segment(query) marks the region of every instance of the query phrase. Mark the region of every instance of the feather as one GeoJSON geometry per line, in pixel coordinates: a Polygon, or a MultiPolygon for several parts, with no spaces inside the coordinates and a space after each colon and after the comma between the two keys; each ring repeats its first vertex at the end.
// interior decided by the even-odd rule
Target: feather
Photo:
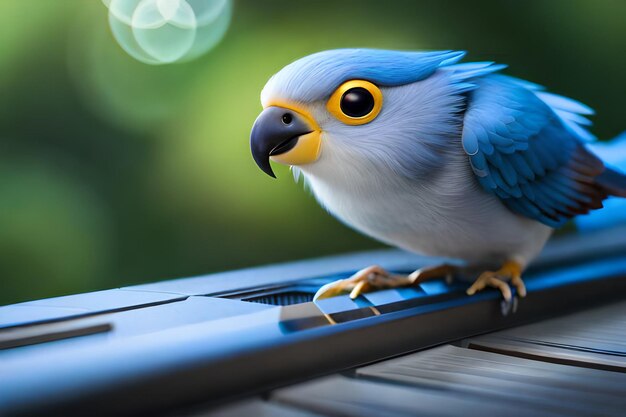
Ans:
{"type": "Polygon", "coordinates": [[[422,52],[396,51],[369,49],[335,49],[321,52],[304,57],[286,66],[269,80],[261,94],[261,100],[264,106],[268,103],[271,97],[280,97],[284,100],[290,100],[298,102],[312,102],[326,99],[343,82],[353,79],[364,79],[382,87],[389,87],[405,85],[426,79],[438,69],[458,62],[466,53],[462,51],[444,51],[422,52]]]}
{"type": "Polygon", "coordinates": [[[594,113],[593,109],[575,100],[558,95],[546,92],[537,92],[536,94],[540,99],[553,108],[569,112],[574,113],[585,115],[593,115],[594,113]]]}
{"type": "Polygon", "coordinates": [[[291,171],[295,182],[298,183],[301,176],[301,171],[298,167],[294,166],[290,166],[290,169],[291,171]]]}
{"type": "MultiPolygon", "coordinates": [[[[448,67],[444,69],[453,71],[452,80],[457,81],[462,81],[473,78],[481,77],[491,73],[499,71],[507,67],[506,65],[494,64],[492,61],[487,63],[480,63],[481,65],[476,65],[472,67],[468,68],[459,68],[459,65],[448,67]]],[[[460,64],[460,66],[466,65],[468,64],[460,64]]],[[[472,63],[475,64],[480,64],[478,63],[472,63]]]]}
{"type": "Polygon", "coordinates": [[[591,142],[597,139],[594,135],[589,132],[585,127],[591,125],[591,121],[583,115],[593,115],[594,111],[589,107],[575,100],[558,95],[546,92],[537,92],[536,95],[554,111],[569,131],[584,141],[591,142]]]}
{"type": "Polygon", "coordinates": [[[612,195],[626,198],[626,175],[611,168],[607,168],[605,171],[596,178],[596,182],[608,193],[612,195]]]}
{"type": "MultiPolygon", "coordinates": [[[[511,210],[554,227],[560,226],[571,217],[602,206],[602,202],[609,194],[626,196],[626,176],[613,170],[605,168],[603,163],[585,148],[583,142],[593,136],[583,127],[590,123],[583,115],[593,114],[592,110],[583,104],[564,97],[541,91],[541,87],[502,75],[493,74],[471,81],[479,86],[473,93],[465,116],[462,141],[464,148],[475,152],[469,154],[474,170],[483,157],[487,161],[488,170],[482,169],[474,172],[485,189],[499,197],[511,210]]],[[[476,67],[468,67],[469,71],[477,71],[476,67]]]]}

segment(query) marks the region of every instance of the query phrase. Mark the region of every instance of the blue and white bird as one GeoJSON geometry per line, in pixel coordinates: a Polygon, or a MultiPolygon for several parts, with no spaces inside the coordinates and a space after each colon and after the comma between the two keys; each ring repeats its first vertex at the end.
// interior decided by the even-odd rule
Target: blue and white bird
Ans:
{"type": "MultiPolygon", "coordinates": [[[[626,197],[626,175],[608,167],[585,146],[594,137],[586,130],[592,110],[579,102],[546,92],[538,85],[499,73],[506,66],[488,62],[459,63],[465,52],[412,52],[360,49],[340,49],[316,53],[289,64],[270,79],[260,95],[264,109],[255,122],[251,134],[251,150],[256,163],[265,173],[274,176],[269,160],[292,166],[297,174],[302,174],[319,203],[340,221],[380,241],[419,254],[455,258],[486,269],[466,292],[470,295],[488,286],[498,288],[507,301],[512,297],[509,281],[521,297],[527,293],[520,274],[540,251],[553,231],[575,216],[602,207],[602,201],[610,195],[626,197]]],[[[393,275],[377,266],[366,268],[348,279],[332,283],[318,290],[316,299],[350,291],[352,297],[373,289],[409,285],[452,271],[449,265],[422,268],[408,276],[393,275]]]]}

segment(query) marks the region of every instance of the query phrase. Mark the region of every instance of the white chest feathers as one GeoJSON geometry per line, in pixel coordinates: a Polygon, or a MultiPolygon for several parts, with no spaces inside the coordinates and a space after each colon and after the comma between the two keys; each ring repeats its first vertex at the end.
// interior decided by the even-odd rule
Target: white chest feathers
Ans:
{"type": "Polygon", "coordinates": [[[456,258],[472,263],[498,262],[513,258],[525,264],[537,255],[551,233],[551,229],[535,221],[517,215],[508,210],[496,197],[483,191],[476,182],[463,155],[458,161],[435,176],[422,181],[400,178],[392,172],[380,167],[352,167],[332,168],[327,164],[303,169],[307,181],[318,201],[332,214],[344,223],[369,236],[388,244],[420,254],[456,258]]]}

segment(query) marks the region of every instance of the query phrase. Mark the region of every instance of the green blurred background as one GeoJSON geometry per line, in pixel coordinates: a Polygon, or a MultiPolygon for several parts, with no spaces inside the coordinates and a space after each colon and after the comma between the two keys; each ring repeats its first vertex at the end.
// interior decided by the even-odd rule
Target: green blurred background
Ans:
{"type": "Polygon", "coordinates": [[[376,247],[381,245],[345,228],[323,211],[283,167],[278,169],[279,181],[272,180],[255,167],[248,148],[248,132],[260,109],[259,94],[268,77],[295,58],[323,49],[358,46],[397,49],[466,49],[471,60],[494,60],[511,65],[508,73],[548,86],[552,91],[581,100],[597,110],[595,134],[610,139],[626,128],[626,0],[446,1],[236,1],[232,23],[225,39],[212,51],[191,63],[157,66],[141,64],[126,54],[113,39],[107,21],[107,10],[99,0],[0,0],[0,304],[206,273],[214,271],[376,247]]]}

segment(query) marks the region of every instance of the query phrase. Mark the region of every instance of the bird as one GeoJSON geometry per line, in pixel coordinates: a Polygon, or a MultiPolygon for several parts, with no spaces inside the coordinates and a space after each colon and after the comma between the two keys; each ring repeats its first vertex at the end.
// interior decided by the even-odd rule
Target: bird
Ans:
{"type": "MultiPolygon", "coordinates": [[[[461,62],[466,51],[400,51],[376,49],[350,48],[317,52],[288,64],[269,79],[261,92],[262,111],[253,124],[250,136],[251,153],[260,170],[275,178],[270,161],[291,166],[297,179],[300,175],[321,206],[341,222],[374,239],[417,254],[453,259],[477,270],[467,291],[468,296],[489,287],[497,289],[508,302],[515,293],[524,298],[526,290],[522,275],[530,262],[539,254],[552,232],[574,217],[602,207],[602,201],[610,196],[626,197],[626,175],[595,156],[587,145],[595,139],[588,128],[593,110],[578,101],[548,92],[543,86],[504,74],[505,65],[494,62],[461,62]]],[[[421,268],[408,275],[393,274],[376,265],[366,267],[349,278],[332,282],[319,289],[313,300],[349,293],[353,299],[366,292],[415,284],[456,273],[460,266],[450,262],[421,268]]]]}

